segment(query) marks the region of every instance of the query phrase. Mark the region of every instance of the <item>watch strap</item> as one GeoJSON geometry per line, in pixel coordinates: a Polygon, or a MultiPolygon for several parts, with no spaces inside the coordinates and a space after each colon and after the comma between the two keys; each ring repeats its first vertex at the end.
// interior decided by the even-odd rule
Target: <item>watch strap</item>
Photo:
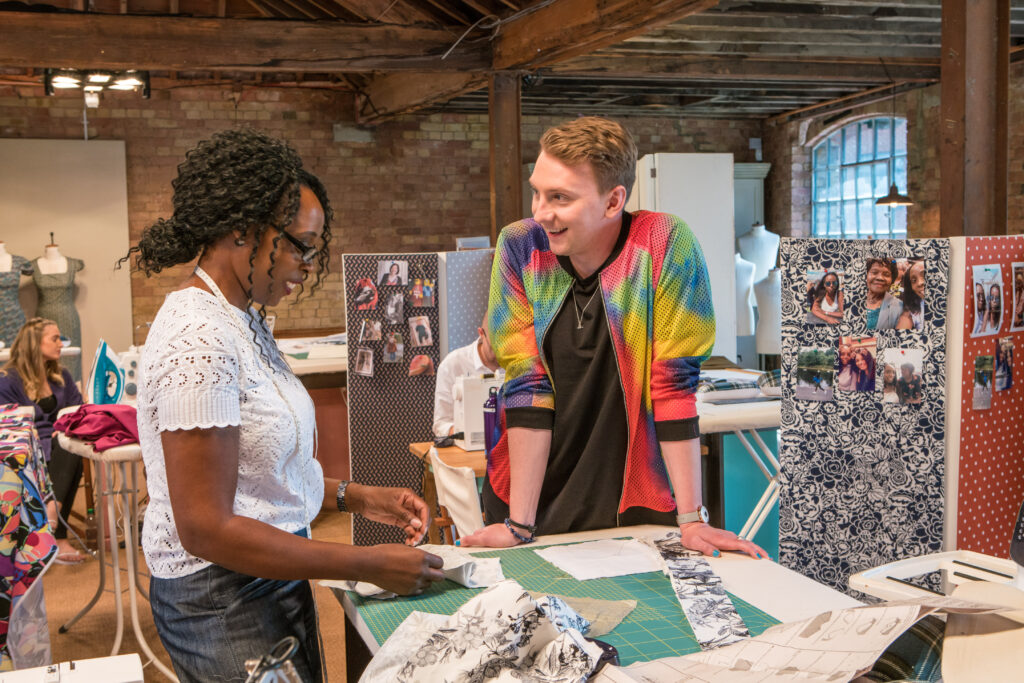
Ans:
{"type": "Polygon", "coordinates": [[[346,500],[345,498],[347,486],[352,482],[346,480],[339,483],[336,494],[336,501],[337,507],[340,512],[349,512],[346,505],[346,500]]]}

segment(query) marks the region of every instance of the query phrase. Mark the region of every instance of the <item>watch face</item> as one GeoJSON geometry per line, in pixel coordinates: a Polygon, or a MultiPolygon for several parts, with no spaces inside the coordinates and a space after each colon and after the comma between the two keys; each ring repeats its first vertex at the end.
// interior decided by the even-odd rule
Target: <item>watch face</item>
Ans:
{"type": "Polygon", "coordinates": [[[698,509],[697,511],[699,515],[701,520],[706,524],[709,520],[709,513],[706,507],[702,505],[698,509]]]}

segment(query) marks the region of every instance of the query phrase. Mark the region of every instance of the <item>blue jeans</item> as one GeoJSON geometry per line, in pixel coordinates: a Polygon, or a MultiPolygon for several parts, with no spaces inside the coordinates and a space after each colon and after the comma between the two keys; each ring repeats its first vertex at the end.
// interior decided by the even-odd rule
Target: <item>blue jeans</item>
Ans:
{"type": "Polygon", "coordinates": [[[150,603],[157,631],[181,682],[245,682],[246,676],[244,661],[266,655],[284,636],[296,636],[300,647],[291,661],[303,681],[322,681],[323,675],[314,600],[309,582],[260,579],[234,572],[217,565],[212,565],[190,575],[174,579],[151,578],[150,603]]]}

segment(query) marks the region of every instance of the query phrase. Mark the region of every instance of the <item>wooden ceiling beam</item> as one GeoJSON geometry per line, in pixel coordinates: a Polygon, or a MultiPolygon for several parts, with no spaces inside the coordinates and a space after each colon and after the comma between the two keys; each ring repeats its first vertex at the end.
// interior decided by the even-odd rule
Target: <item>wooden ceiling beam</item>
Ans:
{"type": "Polygon", "coordinates": [[[939,78],[940,66],[939,59],[886,61],[885,69],[877,59],[858,61],[840,59],[750,59],[726,56],[691,58],[643,55],[608,55],[597,53],[558,64],[543,70],[555,76],[635,78],[672,80],[683,78],[720,80],[725,79],[791,81],[819,80],[827,82],[881,83],[890,80],[885,71],[887,67],[892,79],[909,82],[929,82],[939,78]]]}
{"type": "Polygon", "coordinates": [[[697,42],[681,41],[670,43],[626,43],[616,46],[616,50],[625,54],[655,57],[674,56],[683,57],[688,56],[713,57],[722,55],[758,57],[763,59],[775,57],[810,57],[827,58],[854,57],[890,60],[900,58],[938,59],[940,55],[940,46],[897,46],[881,44],[816,44],[810,43],[798,44],[792,41],[774,43],[736,42],[723,40],[719,42],[697,42]]]}
{"type": "Polygon", "coordinates": [[[487,85],[487,76],[483,74],[457,73],[404,73],[376,77],[356,96],[356,119],[363,124],[376,124],[402,114],[445,102],[463,93],[480,89],[487,85]]]}
{"type": "Polygon", "coordinates": [[[377,71],[483,71],[488,67],[486,54],[457,49],[445,61],[440,59],[453,41],[449,31],[422,27],[263,20],[199,19],[180,17],[154,17],[3,12],[5,40],[0,41],[0,66],[24,67],[129,68],[157,70],[310,71],[372,72],[377,71]]]}
{"type": "Polygon", "coordinates": [[[550,4],[503,23],[493,42],[493,69],[498,70],[530,69],[562,61],[621,41],[655,27],[678,20],[716,5],[718,0],[651,0],[645,3],[632,0],[556,0],[550,4]]]}

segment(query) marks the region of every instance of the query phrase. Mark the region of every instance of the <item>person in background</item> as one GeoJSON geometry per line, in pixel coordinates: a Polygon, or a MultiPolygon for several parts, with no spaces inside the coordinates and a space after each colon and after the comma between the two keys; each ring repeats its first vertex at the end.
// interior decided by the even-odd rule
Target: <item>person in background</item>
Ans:
{"type": "Polygon", "coordinates": [[[988,318],[988,313],[987,298],[985,294],[984,287],[981,283],[975,283],[975,325],[973,331],[974,334],[979,334],[984,331],[988,318]]]}
{"type": "Polygon", "coordinates": [[[443,578],[441,558],[401,543],[362,547],[310,539],[310,523],[322,508],[352,512],[402,529],[408,545],[420,540],[428,525],[426,504],[409,489],[367,486],[325,478],[314,456],[315,420],[313,401],[279,352],[262,312],[311,281],[315,292],[328,270],[332,211],[324,188],[288,144],[248,128],[218,132],[188,152],[173,183],[173,215],[150,226],[122,262],[135,256],[134,267],[147,275],[199,259],[194,271],[166,298],[151,327],[140,361],[145,379],[138,396],[138,425],[149,495],[142,541],[151,576],[150,601],[156,628],[181,681],[245,681],[244,661],[266,654],[286,635],[300,640],[293,663],[302,681],[321,681],[323,672],[313,595],[307,579],[351,579],[371,582],[391,592],[416,595],[443,578]]]}
{"type": "Polygon", "coordinates": [[[382,274],[378,285],[382,286],[387,285],[401,285],[403,284],[400,273],[400,267],[398,263],[392,262],[390,265],[388,272],[382,274]]]}
{"type": "Polygon", "coordinates": [[[856,390],[873,392],[875,388],[876,372],[874,357],[867,348],[861,347],[856,350],[853,355],[856,372],[856,390]]]}
{"type": "Polygon", "coordinates": [[[505,227],[499,236],[492,272],[487,327],[497,359],[507,373],[501,396],[503,434],[489,455],[483,495],[486,527],[460,540],[463,545],[509,546],[532,541],[536,533],[561,533],[649,522],[678,525],[684,546],[711,555],[738,549],[755,557],[766,556],[764,550],[726,530],[711,527],[701,499],[702,488],[695,392],[701,364],[708,357],[714,340],[715,324],[706,265],[696,237],[682,220],[669,214],[623,210],[634,180],[638,152],[630,135],[620,124],[598,117],[581,117],[545,131],[531,179],[533,217],[505,227]]]}
{"type": "Polygon", "coordinates": [[[843,391],[855,391],[857,384],[857,375],[853,351],[851,345],[847,343],[841,343],[838,348],[839,370],[836,379],[836,388],[843,391]]]}
{"type": "Polygon", "coordinates": [[[903,306],[903,310],[896,325],[896,329],[908,329],[921,330],[923,323],[923,314],[926,282],[924,260],[917,260],[906,270],[903,279],[901,299],[903,306]]]}
{"type": "Polygon", "coordinates": [[[454,392],[456,379],[460,377],[481,375],[490,373],[501,376],[505,373],[498,365],[483,322],[478,329],[478,337],[474,342],[450,352],[441,362],[437,370],[435,393],[433,431],[435,440],[442,440],[454,434],[454,392]]]}
{"type": "Polygon", "coordinates": [[[994,333],[998,332],[1001,324],[1001,288],[999,284],[992,284],[989,290],[988,303],[988,309],[986,317],[986,321],[983,332],[994,333]]]}
{"type": "Polygon", "coordinates": [[[35,317],[27,321],[19,330],[11,347],[10,359],[0,370],[0,404],[14,404],[35,408],[34,421],[40,444],[47,462],[53,490],[55,505],[47,511],[58,545],[56,562],[73,565],[83,561],[86,557],[73,547],[67,538],[68,528],[58,516],[68,519],[82,477],[83,467],[82,458],[62,448],[53,433],[53,425],[60,410],[83,403],[83,398],[69,371],[61,366],[60,359],[62,344],[57,324],[51,320],[35,317]]]}
{"type": "Polygon", "coordinates": [[[917,405],[921,403],[923,399],[923,384],[920,375],[915,372],[915,366],[911,363],[905,363],[900,366],[901,376],[897,383],[897,390],[901,404],[917,405]]]}
{"type": "Polygon", "coordinates": [[[815,289],[813,302],[807,321],[816,324],[828,324],[832,325],[842,323],[844,305],[843,294],[840,288],[840,282],[837,272],[826,272],[815,289]]]}
{"type": "Polygon", "coordinates": [[[866,273],[867,295],[865,305],[867,309],[866,326],[868,330],[889,329],[894,329],[902,312],[902,303],[888,291],[890,287],[896,278],[897,272],[896,266],[892,261],[878,258],[869,258],[866,262],[866,273]]]}

